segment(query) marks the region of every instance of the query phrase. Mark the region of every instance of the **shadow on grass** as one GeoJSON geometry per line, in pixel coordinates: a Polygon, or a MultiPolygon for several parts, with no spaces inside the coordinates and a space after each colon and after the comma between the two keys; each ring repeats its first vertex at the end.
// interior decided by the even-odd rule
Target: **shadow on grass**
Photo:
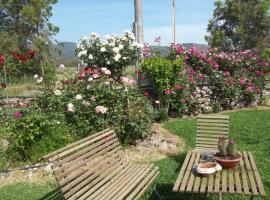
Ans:
{"type": "Polygon", "coordinates": [[[147,198],[143,198],[143,199],[152,200],[172,200],[181,199],[194,200],[213,199],[212,195],[208,195],[205,193],[200,193],[196,194],[188,193],[173,192],[173,188],[181,168],[186,157],[187,152],[184,152],[178,155],[171,155],[165,160],[157,161],[153,163],[158,166],[159,166],[160,170],[160,175],[157,179],[155,185],[152,190],[147,191],[150,193],[147,198]],[[163,166],[167,166],[170,165],[170,167],[165,167],[163,166]]]}
{"type": "Polygon", "coordinates": [[[64,200],[63,194],[62,193],[60,189],[61,188],[58,188],[48,193],[44,196],[38,199],[39,200],[64,200]]]}

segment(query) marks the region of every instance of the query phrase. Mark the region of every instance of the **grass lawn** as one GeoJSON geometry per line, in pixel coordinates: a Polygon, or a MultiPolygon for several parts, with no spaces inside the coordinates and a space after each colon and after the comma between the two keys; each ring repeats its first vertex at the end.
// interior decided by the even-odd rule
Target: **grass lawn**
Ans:
{"type": "MultiPolygon", "coordinates": [[[[241,111],[230,113],[230,129],[229,133],[230,137],[236,140],[238,150],[248,151],[252,152],[257,166],[267,193],[267,197],[263,199],[270,199],[270,169],[269,171],[270,162],[270,110],[253,110],[251,111],[241,111]]],[[[186,152],[177,156],[169,157],[163,160],[153,163],[160,167],[161,174],[157,180],[157,190],[163,198],[167,200],[172,199],[182,199],[184,195],[175,195],[172,191],[173,186],[183,162],[185,158],[186,152]]],[[[178,120],[169,122],[165,124],[165,127],[175,134],[184,139],[186,146],[186,150],[192,149],[195,145],[196,119],[187,119],[183,120],[178,120]]],[[[223,196],[223,199],[235,199],[240,200],[249,199],[249,197],[233,196],[223,196]]],[[[213,195],[207,199],[218,199],[217,195],[213,195]]],[[[150,199],[157,199],[153,194],[150,199]]],[[[149,199],[149,193],[144,199],[149,199]]]]}
{"type": "MultiPolygon", "coordinates": [[[[230,137],[236,140],[238,150],[243,150],[252,152],[264,184],[268,196],[264,199],[270,199],[269,195],[270,191],[270,169],[269,171],[270,162],[270,110],[253,110],[251,111],[241,111],[230,113],[230,137]]],[[[160,167],[161,173],[156,182],[156,186],[157,194],[151,189],[144,195],[143,200],[153,200],[162,199],[167,200],[182,199],[186,196],[175,194],[171,191],[180,169],[185,158],[186,152],[176,156],[171,156],[162,160],[154,162],[154,164],[160,167]],[[160,195],[159,199],[157,195],[160,195]]],[[[30,200],[43,199],[44,195],[52,191],[56,188],[56,185],[52,183],[46,183],[43,185],[20,183],[0,188],[0,200],[19,200],[28,199],[30,200]],[[14,194],[20,194],[19,196],[14,194]]],[[[186,146],[186,151],[193,148],[195,145],[196,119],[187,119],[183,120],[178,120],[165,123],[165,127],[175,134],[184,139],[186,146]]],[[[231,199],[241,200],[248,199],[250,197],[232,196],[225,196],[222,198],[226,200],[231,199]]],[[[207,198],[209,199],[219,199],[214,195],[207,198]]]]}

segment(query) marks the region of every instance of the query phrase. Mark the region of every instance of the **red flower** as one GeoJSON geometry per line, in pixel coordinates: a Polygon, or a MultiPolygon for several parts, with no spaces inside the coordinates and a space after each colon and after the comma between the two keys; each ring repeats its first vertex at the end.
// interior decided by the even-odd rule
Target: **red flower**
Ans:
{"type": "Polygon", "coordinates": [[[16,59],[20,59],[20,55],[18,53],[14,52],[13,55],[14,58],[16,59]]]}
{"type": "Polygon", "coordinates": [[[70,81],[68,80],[63,80],[63,83],[66,85],[70,83],[70,81]]]}
{"type": "Polygon", "coordinates": [[[20,55],[20,60],[24,63],[27,61],[27,57],[24,55],[20,55]]]}
{"type": "Polygon", "coordinates": [[[83,73],[79,75],[79,79],[85,79],[86,77],[85,73],[83,73]]]}
{"type": "Polygon", "coordinates": [[[0,52],[0,65],[4,64],[4,58],[2,54],[0,52]]]}
{"type": "Polygon", "coordinates": [[[28,53],[31,59],[35,57],[35,52],[31,50],[28,52],[28,53]]]}
{"type": "Polygon", "coordinates": [[[167,95],[171,94],[171,90],[169,89],[167,89],[164,91],[166,95],[167,95]]]}
{"type": "Polygon", "coordinates": [[[182,88],[179,84],[175,84],[174,88],[176,89],[174,90],[181,90],[182,88]]]}
{"type": "Polygon", "coordinates": [[[149,92],[148,91],[144,91],[143,94],[143,95],[147,97],[150,96],[149,92]]]}

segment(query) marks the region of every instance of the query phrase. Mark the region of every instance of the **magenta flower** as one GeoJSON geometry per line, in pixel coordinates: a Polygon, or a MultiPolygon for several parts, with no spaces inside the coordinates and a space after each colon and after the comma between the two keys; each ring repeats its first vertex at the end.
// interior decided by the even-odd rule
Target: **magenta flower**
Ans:
{"type": "Polygon", "coordinates": [[[16,119],[20,119],[22,117],[22,113],[18,111],[16,111],[13,113],[13,117],[16,119]]]}
{"type": "Polygon", "coordinates": [[[239,80],[240,87],[241,85],[242,87],[245,81],[244,78],[241,77],[239,80]]]}
{"type": "Polygon", "coordinates": [[[219,65],[216,61],[213,66],[214,69],[218,70],[219,69],[219,65]]]}
{"type": "Polygon", "coordinates": [[[225,76],[230,76],[230,72],[227,70],[225,70],[224,73],[225,76]]]}
{"type": "Polygon", "coordinates": [[[195,73],[195,70],[192,68],[191,69],[190,67],[189,72],[192,77],[195,73]]]}
{"type": "Polygon", "coordinates": [[[200,73],[199,75],[199,79],[202,80],[205,78],[203,74],[200,73]]]}

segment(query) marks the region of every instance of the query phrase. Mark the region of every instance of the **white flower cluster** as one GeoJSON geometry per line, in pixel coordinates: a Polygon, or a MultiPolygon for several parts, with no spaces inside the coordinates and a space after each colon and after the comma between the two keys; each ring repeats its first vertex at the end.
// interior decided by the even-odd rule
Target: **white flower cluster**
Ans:
{"type": "Polygon", "coordinates": [[[36,74],[35,73],[34,78],[37,82],[38,83],[42,83],[43,81],[43,77],[40,76],[36,74]]]}
{"type": "Polygon", "coordinates": [[[104,41],[101,40],[99,35],[93,33],[88,37],[82,37],[78,44],[76,46],[77,57],[90,66],[96,65],[100,67],[100,63],[97,63],[101,60],[104,60],[107,65],[116,64],[126,63],[130,62],[132,57],[135,55],[140,55],[139,51],[142,51],[144,45],[136,42],[134,34],[130,31],[124,31],[124,36],[110,35],[106,35],[104,41]]]}

